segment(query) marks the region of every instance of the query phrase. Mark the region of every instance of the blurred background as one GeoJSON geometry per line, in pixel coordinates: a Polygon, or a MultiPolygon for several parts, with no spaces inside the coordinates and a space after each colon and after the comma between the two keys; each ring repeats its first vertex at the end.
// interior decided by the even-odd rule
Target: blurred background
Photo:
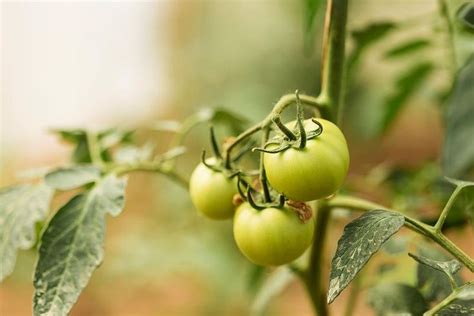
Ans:
{"type": "MultiPolygon", "coordinates": [[[[19,173],[26,170],[67,164],[71,148],[47,131],[52,128],[82,128],[101,129],[109,127],[137,128],[139,141],[153,140],[159,150],[166,148],[171,135],[151,131],[147,128],[160,119],[180,120],[204,107],[222,106],[254,122],[263,118],[280,96],[296,89],[314,95],[318,94],[322,11],[317,13],[311,41],[305,34],[305,9],[303,1],[275,0],[247,1],[162,1],[45,2],[5,1],[1,3],[1,39],[0,186],[22,182],[19,173]]],[[[251,284],[254,268],[241,256],[233,242],[230,222],[210,222],[196,214],[184,189],[160,175],[132,174],[128,185],[126,209],[120,217],[108,219],[105,259],[72,311],[72,315],[248,315],[254,291],[251,284]]],[[[410,59],[388,61],[385,55],[396,43],[415,36],[431,38],[443,25],[439,21],[436,0],[367,0],[351,2],[348,28],[355,31],[374,21],[392,21],[415,25],[374,44],[376,48],[366,54],[349,79],[348,106],[343,125],[349,140],[352,160],[347,189],[385,204],[407,208],[414,205],[427,216],[440,210],[437,204],[417,193],[430,194],[424,179],[438,176],[437,163],[443,139],[443,127],[440,106],[451,84],[443,36],[410,59]],[[413,60],[438,60],[428,79],[410,97],[389,127],[380,133],[381,104],[393,93],[395,79],[413,60]],[[381,185],[380,181],[394,168],[411,184],[412,196],[401,191],[409,189],[401,182],[398,187],[381,185]],[[412,177],[422,178],[419,188],[412,177]]],[[[31,315],[32,279],[35,251],[21,251],[15,271],[0,287],[0,315],[31,315]]],[[[311,307],[300,284],[294,280],[270,305],[269,315],[311,315],[311,307]]],[[[207,129],[203,127],[196,130],[188,143],[191,151],[179,160],[180,172],[187,177],[198,162],[201,149],[207,146],[207,129]]],[[[469,255],[474,256],[473,231],[464,227],[449,234],[469,255]]],[[[415,264],[408,259],[391,258],[404,262],[404,272],[395,272],[386,278],[414,282],[415,264]]],[[[346,220],[342,218],[334,223],[328,248],[327,266],[346,220]]],[[[330,307],[336,315],[343,315],[345,294],[330,307]]],[[[357,315],[372,315],[363,298],[357,301],[357,315]]],[[[348,41],[348,52],[357,48],[354,41],[348,41]]]]}

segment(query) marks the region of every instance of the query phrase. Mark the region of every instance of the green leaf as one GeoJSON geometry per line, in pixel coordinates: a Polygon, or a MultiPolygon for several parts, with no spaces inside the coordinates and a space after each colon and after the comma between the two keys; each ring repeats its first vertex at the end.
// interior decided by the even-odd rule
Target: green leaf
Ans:
{"type": "MultiPolygon", "coordinates": [[[[450,279],[445,273],[426,264],[418,264],[417,269],[417,287],[423,294],[426,300],[429,302],[437,301],[445,297],[451,293],[451,283],[450,279]]],[[[420,256],[428,260],[441,262],[450,260],[450,257],[436,249],[427,245],[423,245],[418,248],[419,257],[420,256]]],[[[454,272],[452,275],[455,283],[460,284],[463,280],[459,275],[454,272]]],[[[451,272],[455,270],[453,265],[451,272]]]]}
{"type": "Polygon", "coordinates": [[[70,167],[57,169],[49,173],[45,177],[45,182],[51,187],[58,190],[70,190],[79,187],[83,186],[90,183],[95,182],[100,179],[101,173],[100,169],[92,165],[78,165],[70,167]]]}
{"type": "Polygon", "coordinates": [[[387,58],[394,58],[403,57],[412,53],[420,50],[429,46],[431,42],[425,39],[414,39],[397,46],[385,52],[384,57],[387,58]]]}
{"type": "Polygon", "coordinates": [[[385,242],[403,226],[404,222],[404,216],[398,213],[381,210],[374,210],[364,214],[347,225],[344,230],[342,237],[340,238],[336,252],[331,264],[330,281],[328,295],[328,303],[331,303],[347,286],[368,261],[373,254],[378,251],[385,242]]]}
{"type": "Polygon", "coordinates": [[[384,103],[384,113],[381,122],[381,130],[384,131],[389,127],[406,102],[420,87],[427,78],[429,74],[433,71],[434,67],[431,62],[425,62],[411,66],[407,71],[403,72],[395,82],[395,90],[387,99],[384,103]]]}
{"type": "Polygon", "coordinates": [[[378,22],[366,25],[366,26],[360,29],[355,30],[351,32],[352,38],[354,42],[354,47],[353,51],[349,54],[348,58],[347,63],[348,72],[352,73],[355,67],[359,62],[363,55],[363,52],[378,41],[380,40],[396,28],[396,23],[385,21],[387,22],[378,22]]]}
{"type": "MultiPolygon", "coordinates": [[[[81,164],[87,163],[91,163],[91,161],[87,138],[87,131],[83,129],[53,129],[52,132],[60,136],[65,141],[75,146],[71,159],[73,162],[81,164]]],[[[109,149],[120,144],[129,144],[132,140],[132,134],[135,132],[131,130],[124,130],[116,128],[113,128],[101,131],[98,134],[99,145],[101,149],[101,153],[103,161],[110,161],[111,159],[109,149]]]]}
{"type": "Polygon", "coordinates": [[[260,316],[264,315],[267,308],[271,300],[281,293],[294,279],[295,275],[288,268],[283,266],[275,269],[270,276],[266,279],[256,295],[251,307],[251,316],[260,316]]]}
{"type": "Polygon", "coordinates": [[[441,302],[426,313],[425,312],[425,316],[429,316],[436,315],[443,316],[474,315],[474,282],[470,282],[458,288],[451,294],[441,302]]]}
{"type": "Polygon", "coordinates": [[[381,39],[391,31],[395,29],[396,25],[395,23],[386,21],[387,22],[377,22],[369,24],[362,28],[357,30],[352,31],[351,35],[356,45],[359,49],[364,48],[372,44],[381,39]]]}
{"type": "Polygon", "coordinates": [[[67,315],[83,289],[87,284],[93,272],[101,262],[103,257],[103,245],[105,230],[105,214],[109,213],[115,216],[120,213],[124,205],[125,179],[118,179],[113,174],[99,182],[90,190],[76,196],[58,210],[48,225],[42,237],[34,279],[35,292],[34,297],[34,315],[67,315]]]}
{"type": "Polygon", "coordinates": [[[0,282],[4,280],[8,275],[12,273],[15,265],[17,253],[18,249],[28,249],[34,246],[36,239],[36,223],[44,220],[47,215],[52,194],[52,190],[46,185],[41,184],[39,185],[21,185],[13,186],[0,190],[0,282]]]}
{"type": "Polygon", "coordinates": [[[86,131],[83,129],[53,129],[51,131],[53,134],[57,134],[62,140],[71,144],[76,144],[80,142],[81,140],[86,138],[86,131]]]}
{"type": "Polygon", "coordinates": [[[455,274],[461,269],[461,265],[459,261],[455,260],[455,259],[447,261],[442,261],[430,259],[423,256],[419,256],[409,253],[410,258],[411,257],[419,263],[441,272],[447,276],[449,280],[452,280],[452,286],[455,287],[457,286],[456,282],[454,279],[455,274]]]}
{"type": "Polygon", "coordinates": [[[474,108],[473,104],[474,96],[474,55],[459,72],[452,93],[447,102],[447,110],[445,122],[446,128],[445,137],[442,155],[442,165],[445,176],[462,179],[466,178],[469,173],[474,167],[474,144],[473,140],[474,130],[474,108]]]}
{"type": "Polygon", "coordinates": [[[404,284],[395,283],[393,284],[381,284],[369,289],[367,299],[370,306],[375,310],[377,315],[397,315],[401,314],[416,315],[422,315],[428,309],[428,305],[419,291],[415,288],[404,284]]]}
{"type": "Polygon", "coordinates": [[[102,131],[98,134],[98,137],[100,144],[101,149],[104,150],[122,144],[128,144],[132,142],[132,136],[134,132],[133,130],[125,130],[117,128],[111,128],[106,130],[102,131]]]}

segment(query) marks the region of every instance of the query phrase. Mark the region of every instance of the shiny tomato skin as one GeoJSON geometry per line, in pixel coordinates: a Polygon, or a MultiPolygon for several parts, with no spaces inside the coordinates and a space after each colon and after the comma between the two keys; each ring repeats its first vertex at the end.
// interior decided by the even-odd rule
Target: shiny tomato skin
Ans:
{"type": "MultiPolygon", "coordinates": [[[[192,202],[199,212],[206,217],[213,219],[220,220],[232,218],[234,214],[235,208],[233,204],[233,196],[238,193],[237,188],[237,180],[235,176],[233,179],[228,178],[224,173],[215,171],[208,168],[204,164],[200,163],[195,169],[191,175],[189,189],[192,202]]],[[[212,164],[215,160],[207,160],[212,164]]]]}
{"type": "Polygon", "coordinates": [[[286,206],[280,209],[270,207],[263,210],[257,210],[253,208],[247,203],[244,203],[237,208],[234,218],[234,227],[233,225],[234,238],[239,249],[248,259],[256,264],[266,266],[276,266],[288,263],[293,261],[302,255],[312,243],[314,231],[314,217],[303,223],[298,217],[297,212],[286,206]]]}
{"type": "MultiPolygon", "coordinates": [[[[264,163],[268,180],[272,187],[292,200],[301,201],[309,201],[316,200],[327,197],[333,194],[340,188],[344,181],[348,171],[349,165],[349,150],[344,136],[340,129],[332,122],[318,118],[317,120],[323,127],[323,131],[321,135],[307,141],[306,147],[302,149],[292,147],[280,153],[274,154],[264,153],[264,163]]],[[[305,131],[315,130],[318,126],[310,120],[305,120],[305,131]]],[[[286,125],[291,128],[297,123],[294,121],[286,125]]]]}

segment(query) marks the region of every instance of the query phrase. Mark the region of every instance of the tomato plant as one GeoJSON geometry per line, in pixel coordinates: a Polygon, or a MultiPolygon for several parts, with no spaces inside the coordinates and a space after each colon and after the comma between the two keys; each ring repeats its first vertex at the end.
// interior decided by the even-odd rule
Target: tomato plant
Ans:
{"type": "MultiPolygon", "coordinates": [[[[350,156],[344,133],[343,114],[347,113],[345,89],[354,90],[358,65],[366,50],[387,35],[403,27],[393,22],[377,22],[351,32],[352,50],[346,55],[348,0],[327,0],[323,32],[320,93],[316,96],[296,92],[283,95],[264,118],[245,129],[239,115],[222,109],[201,110],[177,124],[160,122],[157,127],[175,132],[169,148],[158,155],[148,145],[138,146],[133,138],[134,130],[115,128],[98,131],[78,129],[53,131],[63,140],[73,145],[72,165],[49,169],[31,184],[17,184],[0,190],[0,280],[4,280],[14,270],[17,252],[22,249],[36,249],[38,254],[34,275],[33,314],[38,315],[68,315],[103,258],[106,215],[117,216],[123,211],[128,174],[138,171],[157,173],[186,188],[196,209],[208,218],[233,220],[233,237],[242,254],[257,266],[282,266],[265,270],[277,278],[282,271],[287,281],[294,277],[301,281],[315,312],[322,316],[330,313],[329,305],[352,283],[344,314],[351,315],[359,292],[367,290],[367,301],[377,314],[474,315],[474,282],[464,276],[474,272],[474,259],[448,237],[447,229],[460,228],[473,229],[467,224],[474,221],[474,153],[472,145],[474,118],[472,103],[474,87],[474,57],[472,32],[474,4],[440,1],[440,17],[444,19],[450,44],[450,64],[437,67],[433,60],[422,60],[405,69],[395,81],[394,90],[380,101],[384,106],[373,129],[380,136],[389,129],[407,101],[436,70],[451,78],[449,97],[430,91],[429,96],[447,104],[439,110],[444,111],[446,130],[439,169],[435,159],[424,167],[409,171],[385,164],[367,173],[359,183],[367,192],[383,185],[391,190],[394,202],[387,206],[359,197],[356,186],[344,185],[349,166],[350,156]],[[205,124],[227,126],[239,131],[219,142],[211,126],[212,159],[203,154],[189,180],[177,166],[177,158],[185,154],[184,137],[191,137],[194,127],[205,124]],[[416,267],[416,282],[377,282],[385,275],[400,268],[390,260],[381,264],[371,258],[380,253],[400,255],[416,267]],[[347,222],[336,247],[327,280],[325,266],[328,231],[337,220],[347,222]],[[68,201],[50,214],[51,200],[69,190],[68,201]],[[423,216],[417,212],[416,203],[435,205],[434,215],[423,216]],[[296,120],[283,123],[284,112],[296,105],[296,120]]],[[[431,39],[412,39],[387,51],[383,57],[390,60],[430,47],[431,39]]],[[[257,299],[268,301],[282,286],[277,289],[269,276],[258,290],[257,299]]],[[[311,34],[320,2],[307,0],[307,32],[311,34]]]]}

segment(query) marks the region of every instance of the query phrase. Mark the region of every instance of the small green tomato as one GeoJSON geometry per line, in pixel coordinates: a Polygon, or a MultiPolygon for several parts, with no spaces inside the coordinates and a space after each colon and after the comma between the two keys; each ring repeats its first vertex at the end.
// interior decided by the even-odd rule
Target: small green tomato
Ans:
{"type": "MultiPolygon", "coordinates": [[[[307,140],[306,147],[302,149],[292,147],[280,153],[265,153],[263,158],[267,176],[269,183],[278,191],[293,200],[300,201],[308,201],[315,200],[327,197],[335,193],[343,183],[347,174],[349,166],[349,153],[346,141],[344,136],[340,129],[332,122],[322,119],[316,119],[323,127],[322,134],[312,139],[307,140]]],[[[306,132],[317,128],[316,124],[310,120],[305,120],[304,124],[306,132]]],[[[290,129],[294,128],[296,121],[286,124],[290,129]]]]}
{"type": "Polygon", "coordinates": [[[300,221],[297,213],[287,206],[280,209],[271,207],[266,208],[262,210],[256,210],[247,202],[239,206],[236,211],[233,228],[234,238],[239,249],[249,260],[259,265],[268,266],[277,266],[291,262],[303,254],[307,248],[311,245],[314,231],[314,216],[305,222],[300,221]]]}
{"type": "MultiPolygon", "coordinates": [[[[207,167],[201,162],[195,169],[191,176],[189,189],[192,202],[201,214],[209,218],[218,220],[231,218],[234,213],[235,207],[233,204],[233,198],[236,193],[237,195],[237,182],[236,178],[231,179],[221,172],[214,171],[207,167]]],[[[208,159],[206,162],[210,164],[214,163],[215,159],[208,159]]]]}

